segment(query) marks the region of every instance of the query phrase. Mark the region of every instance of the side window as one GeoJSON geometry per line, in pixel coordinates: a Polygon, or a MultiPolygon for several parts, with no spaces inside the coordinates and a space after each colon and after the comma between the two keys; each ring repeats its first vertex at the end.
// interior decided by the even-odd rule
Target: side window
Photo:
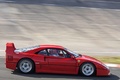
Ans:
{"type": "Polygon", "coordinates": [[[58,51],[60,50],[57,49],[47,49],[47,51],[49,54],[49,56],[52,56],[59,57],[58,51]]]}
{"type": "Polygon", "coordinates": [[[47,51],[46,50],[42,50],[40,51],[39,51],[35,54],[43,55],[47,55],[47,51]]]}
{"type": "Polygon", "coordinates": [[[67,54],[68,53],[63,50],[59,49],[47,49],[47,51],[49,54],[49,56],[59,57],[64,58],[69,58],[70,56],[71,55],[67,54]]]}
{"type": "Polygon", "coordinates": [[[65,58],[67,53],[65,51],[61,50],[59,52],[59,56],[62,57],[64,57],[65,58]]]}

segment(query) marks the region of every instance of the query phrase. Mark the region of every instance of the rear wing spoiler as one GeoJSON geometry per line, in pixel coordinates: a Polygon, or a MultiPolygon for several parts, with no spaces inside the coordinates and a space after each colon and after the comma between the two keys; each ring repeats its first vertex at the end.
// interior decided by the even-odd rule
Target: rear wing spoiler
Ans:
{"type": "Polygon", "coordinates": [[[14,54],[14,50],[16,50],[15,45],[14,47],[14,43],[7,43],[6,46],[6,54],[14,54]]]}

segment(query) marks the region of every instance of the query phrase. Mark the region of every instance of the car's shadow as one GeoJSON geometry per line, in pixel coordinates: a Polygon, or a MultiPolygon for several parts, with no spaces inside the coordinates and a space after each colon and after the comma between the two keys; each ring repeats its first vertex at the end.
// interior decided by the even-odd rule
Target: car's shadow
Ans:
{"type": "Polygon", "coordinates": [[[110,76],[106,76],[102,77],[103,76],[98,77],[94,76],[90,77],[86,77],[78,75],[69,75],[63,74],[65,75],[61,74],[55,74],[41,73],[37,73],[29,74],[25,74],[21,73],[16,70],[11,72],[13,73],[12,74],[26,77],[39,78],[56,78],[57,80],[57,78],[61,79],[59,78],[64,79],[83,79],[96,80],[119,80],[120,78],[118,76],[111,74],[110,76]]]}

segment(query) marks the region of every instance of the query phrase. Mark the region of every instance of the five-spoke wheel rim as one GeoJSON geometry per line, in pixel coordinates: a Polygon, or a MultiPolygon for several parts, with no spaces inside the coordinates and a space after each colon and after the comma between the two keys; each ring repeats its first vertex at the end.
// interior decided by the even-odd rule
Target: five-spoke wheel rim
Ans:
{"type": "Polygon", "coordinates": [[[86,76],[91,76],[94,72],[94,66],[92,65],[93,64],[87,63],[83,65],[82,68],[82,73],[86,76]]]}
{"type": "Polygon", "coordinates": [[[32,63],[28,60],[22,60],[20,63],[19,67],[21,71],[21,72],[26,73],[30,72],[32,69],[32,63]]]}

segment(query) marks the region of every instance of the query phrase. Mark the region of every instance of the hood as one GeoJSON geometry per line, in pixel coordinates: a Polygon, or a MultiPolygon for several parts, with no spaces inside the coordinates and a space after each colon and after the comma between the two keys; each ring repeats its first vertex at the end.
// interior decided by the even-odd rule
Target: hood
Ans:
{"type": "Polygon", "coordinates": [[[82,59],[83,58],[86,60],[96,62],[102,64],[100,63],[104,64],[102,62],[92,57],[86,55],[82,55],[82,59]]]}

